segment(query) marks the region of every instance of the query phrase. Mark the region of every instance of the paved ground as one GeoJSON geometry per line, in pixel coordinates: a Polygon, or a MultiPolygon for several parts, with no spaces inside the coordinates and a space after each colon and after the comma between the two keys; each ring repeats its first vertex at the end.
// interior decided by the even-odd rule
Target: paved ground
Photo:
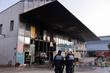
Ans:
{"type": "MultiPolygon", "coordinates": [[[[54,73],[54,70],[52,69],[45,68],[44,66],[41,68],[38,68],[41,67],[40,65],[37,69],[36,67],[30,67],[32,68],[28,67],[24,68],[26,67],[12,68],[6,68],[0,67],[0,73],[54,73]]],[[[97,67],[88,66],[85,64],[80,66],[78,66],[80,67],[76,69],[75,73],[110,73],[110,67],[103,67],[105,68],[97,67]]],[[[94,60],[94,58],[90,58],[88,59],[89,58],[85,59],[84,60],[85,63],[90,62],[94,60]]],[[[46,66],[47,68],[47,65],[46,66]]],[[[65,73],[65,72],[64,71],[64,73],[65,73]]]]}
{"type": "MultiPolygon", "coordinates": [[[[54,73],[54,71],[52,70],[47,69],[43,68],[44,69],[38,68],[0,68],[0,73],[54,73]]],[[[82,71],[78,71],[74,73],[110,73],[110,67],[107,67],[103,68],[97,67],[96,69],[92,70],[88,71],[90,70],[85,71],[87,70],[82,71]]],[[[65,73],[65,72],[64,71],[64,73],[65,73]]]]}

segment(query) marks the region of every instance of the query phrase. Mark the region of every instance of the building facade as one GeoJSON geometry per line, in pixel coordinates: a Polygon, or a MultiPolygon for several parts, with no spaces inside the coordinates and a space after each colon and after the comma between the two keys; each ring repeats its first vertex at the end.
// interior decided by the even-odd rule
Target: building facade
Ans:
{"type": "Polygon", "coordinates": [[[99,38],[98,38],[85,26],[72,14],[58,1],[56,0],[23,0],[17,3],[5,10],[0,13],[0,56],[1,60],[0,61],[0,65],[4,65],[9,64],[15,65],[16,63],[25,64],[26,54],[24,54],[30,50],[30,45],[32,45],[34,40],[35,50],[36,48],[35,52],[36,58],[41,52],[45,52],[45,53],[50,55],[54,53],[58,50],[62,50],[64,51],[70,49],[75,50],[85,51],[85,41],[94,40],[99,40],[99,38]],[[53,44],[54,50],[48,48],[51,48],[51,41],[53,44]],[[58,12],[59,9],[59,14],[58,12]],[[54,45],[55,42],[55,47],[54,45]],[[53,53],[50,53],[51,52],[53,53]]]}
{"type": "Polygon", "coordinates": [[[89,41],[89,42],[87,42],[86,47],[88,49],[88,53],[91,53],[91,55],[97,56],[98,53],[100,53],[100,55],[103,55],[103,52],[107,53],[106,52],[109,52],[110,51],[110,47],[109,46],[110,45],[110,37],[109,36],[103,36],[103,37],[100,37],[101,40],[100,41],[89,41]],[[102,53],[102,54],[101,54],[102,53]]]}

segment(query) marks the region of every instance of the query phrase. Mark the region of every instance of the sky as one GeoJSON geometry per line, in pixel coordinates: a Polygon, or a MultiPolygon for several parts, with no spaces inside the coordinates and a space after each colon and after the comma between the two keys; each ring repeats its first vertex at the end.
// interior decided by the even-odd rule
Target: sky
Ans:
{"type": "MultiPolygon", "coordinates": [[[[99,36],[110,36],[110,19],[109,21],[110,17],[110,0],[59,0],[59,2],[60,2],[73,14],[85,25],[96,35],[99,36]]],[[[19,1],[20,0],[0,0],[0,11],[1,11],[5,9],[10,6],[19,1]]]]}
{"type": "Polygon", "coordinates": [[[20,0],[0,0],[0,12],[14,4],[20,0]]]}

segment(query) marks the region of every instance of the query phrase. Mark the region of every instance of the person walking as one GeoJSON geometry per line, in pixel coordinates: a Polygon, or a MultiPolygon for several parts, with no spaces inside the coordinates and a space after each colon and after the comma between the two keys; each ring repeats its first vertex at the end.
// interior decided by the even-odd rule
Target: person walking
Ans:
{"type": "Polygon", "coordinates": [[[54,57],[54,61],[55,73],[63,73],[64,65],[64,57],[60,54],[63,52],[59,50],[57,55],[54,57]]]}
{"type": "Polygon", "coordinates": [[[66,67],[66,73],[73,73],[74,71],[74,56],[71,51],[69,52],[68,53],[66,57],[66,63],[65,61],[66,67]]]}

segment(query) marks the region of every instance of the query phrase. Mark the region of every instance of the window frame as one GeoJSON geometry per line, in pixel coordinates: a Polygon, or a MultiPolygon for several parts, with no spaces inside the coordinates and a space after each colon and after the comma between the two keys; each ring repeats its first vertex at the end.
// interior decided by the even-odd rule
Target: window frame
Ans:
{"type": "Polygon", "coordinates": [[[10,31],[13,31],[14,29],[14,20],[11,20],[10,23],[10,31]]]}
{"type": "Polygon", "coordinates": [[[2,35],[2,30],[3,24],[0,24],[0,35],[2,35]]]}

